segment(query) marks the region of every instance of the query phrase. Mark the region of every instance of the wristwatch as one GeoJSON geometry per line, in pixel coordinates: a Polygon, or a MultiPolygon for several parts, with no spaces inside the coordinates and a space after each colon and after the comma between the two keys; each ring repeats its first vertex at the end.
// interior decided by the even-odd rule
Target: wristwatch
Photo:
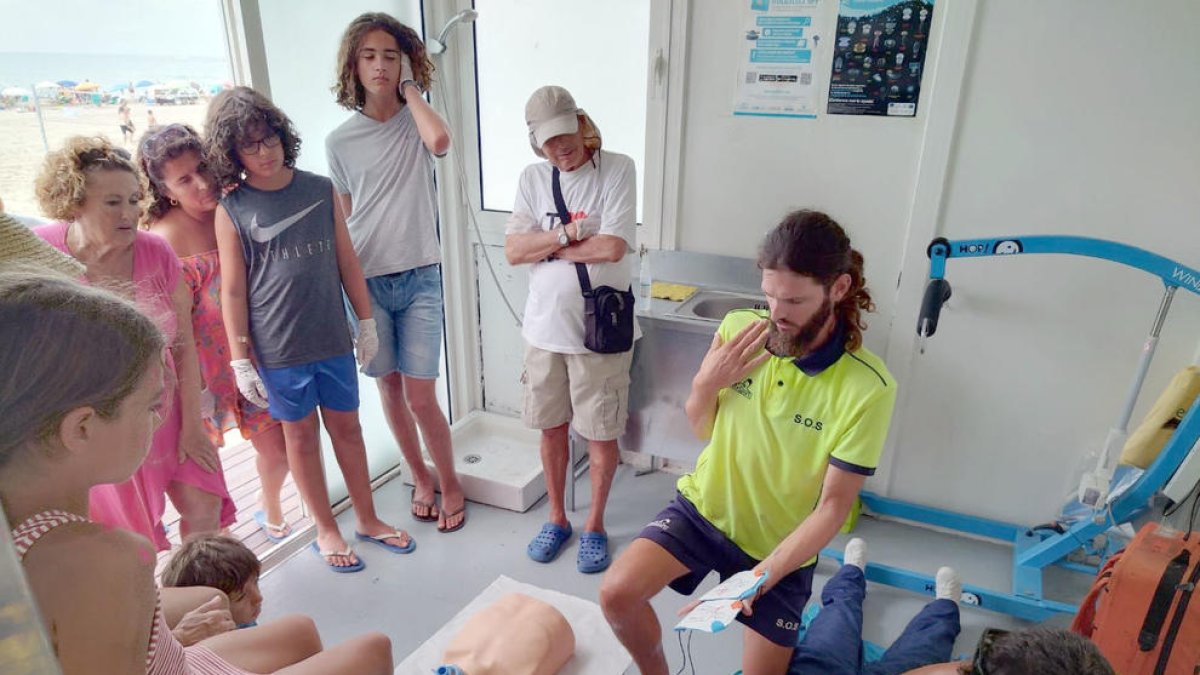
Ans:
{"type": "Polygon", "coordinates": [[[561,225],[558,229],[558,237],[557,239],[560,246],[565,247],[570,244],[570,239],[565,229],[565,225],[561,225]]]}

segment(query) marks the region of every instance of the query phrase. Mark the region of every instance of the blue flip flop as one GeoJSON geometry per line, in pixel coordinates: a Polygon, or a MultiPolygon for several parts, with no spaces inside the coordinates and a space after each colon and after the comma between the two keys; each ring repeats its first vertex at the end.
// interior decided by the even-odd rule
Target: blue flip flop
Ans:
{"type": "Polygon", "coordinates": [[[591,574],[601,572],[608,568],[611,562],[608,550],[608,539],[606,534],[595,532],[585,532],[581,534],[579,547],[577,555],[577,568],[580,573],[591,574]]]}
{"type": "Polygon", "coordinates": [[[398,531],[391,532],[378,535],[368,535],[357,532],[355,534],[356,539],[377,545],[397,554],[407,554],[412,552],[416,547],[416,541],[410,535],[408,536],[409,542],[407,546],[402,547],[387,543],[384,540],[392,538],[402,538],[406,535],[398,531]]]}
{"type": "Polygon", "coordinates": [[[339,573],[351,573],[360,571],[365,568],[365,562],[359,557],[357,564],[346,566],[334,566],[328,559],[328,557],[337,555],[344,556],[350,556],[354,551],[348,546],[344,551],[321,551],[316,541],[313,541],[310,545],[311,550],[320,557],[327,567],[333,571],[339,573]]]}
{"type": "Polygon", "coordinates": [[[267,520],[267,516],[263,510],[259,510],[254,513],[254,519],[268,539],[273,543],[278,543],[282,542],[294,534],[290,527],[287,523],[281,524],[271,523],[267,520]],[[281,536],[273,532],[287,531],[287,533],[281,536]]]}
{"type": "Polygon", "coordinates": [[[572,530],[569,524],[564,528],[548,521],[542,527],[540,531],[530,543],[527,548],[527,555],[536,562],[549,563],[555,559],[571,536],[572,530]]]}

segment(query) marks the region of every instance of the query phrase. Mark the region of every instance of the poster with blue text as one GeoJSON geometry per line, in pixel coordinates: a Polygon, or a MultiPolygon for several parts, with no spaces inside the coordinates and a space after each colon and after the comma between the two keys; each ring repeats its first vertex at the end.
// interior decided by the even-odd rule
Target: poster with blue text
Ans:
{"type": "Polygon", "coordinates": [[[820,37],[814,33],[814,19],[823,0],[744,0],[743,20],[738,36],[741,48],[733,114],[738,115],[807,118],[816,118],[816,88],[814,84],[813,55],[820,37]]]}
{"type": "Polygon", "coordinates": [[[933,13],[933,0],[841,0],[835,36],[827,110],[828,114],[844,114],[911,117],[916,115],[933,13]]]}

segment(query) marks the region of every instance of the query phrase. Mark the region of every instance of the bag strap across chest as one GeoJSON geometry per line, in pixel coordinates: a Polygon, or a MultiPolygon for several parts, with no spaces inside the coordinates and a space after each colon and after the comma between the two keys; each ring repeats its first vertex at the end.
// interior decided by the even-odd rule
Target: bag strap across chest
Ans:
{"type": "MultiPolygon", "coordinates": [[[[560,179],[560,170],[555,166],[552,171],[552,191],[555,204],[561,224],[564,226],[572,221],[571,215],[567,207],[562,193],[560,179]]],[[[592,296],[592,287],[586,265],[581,263],[575,263],[575,268],[584,297],[592,296]]]]}

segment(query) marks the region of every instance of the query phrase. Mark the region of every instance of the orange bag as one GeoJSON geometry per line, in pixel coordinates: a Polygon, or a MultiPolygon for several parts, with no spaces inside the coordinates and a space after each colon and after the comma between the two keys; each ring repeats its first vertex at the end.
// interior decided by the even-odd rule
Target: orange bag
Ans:
{"type": "Polygon", "coordinates": [[[1081,605],[1071,627],[1074,632],[1091,639],[1119,674],[1193,675],[1200,664],[1200,601],[1192,602],[1195,588],[1200,582],[1200,531],[1186,533],[1152,523],[1141,528],[1130,544],[1107,561],[1081,605]]]}

